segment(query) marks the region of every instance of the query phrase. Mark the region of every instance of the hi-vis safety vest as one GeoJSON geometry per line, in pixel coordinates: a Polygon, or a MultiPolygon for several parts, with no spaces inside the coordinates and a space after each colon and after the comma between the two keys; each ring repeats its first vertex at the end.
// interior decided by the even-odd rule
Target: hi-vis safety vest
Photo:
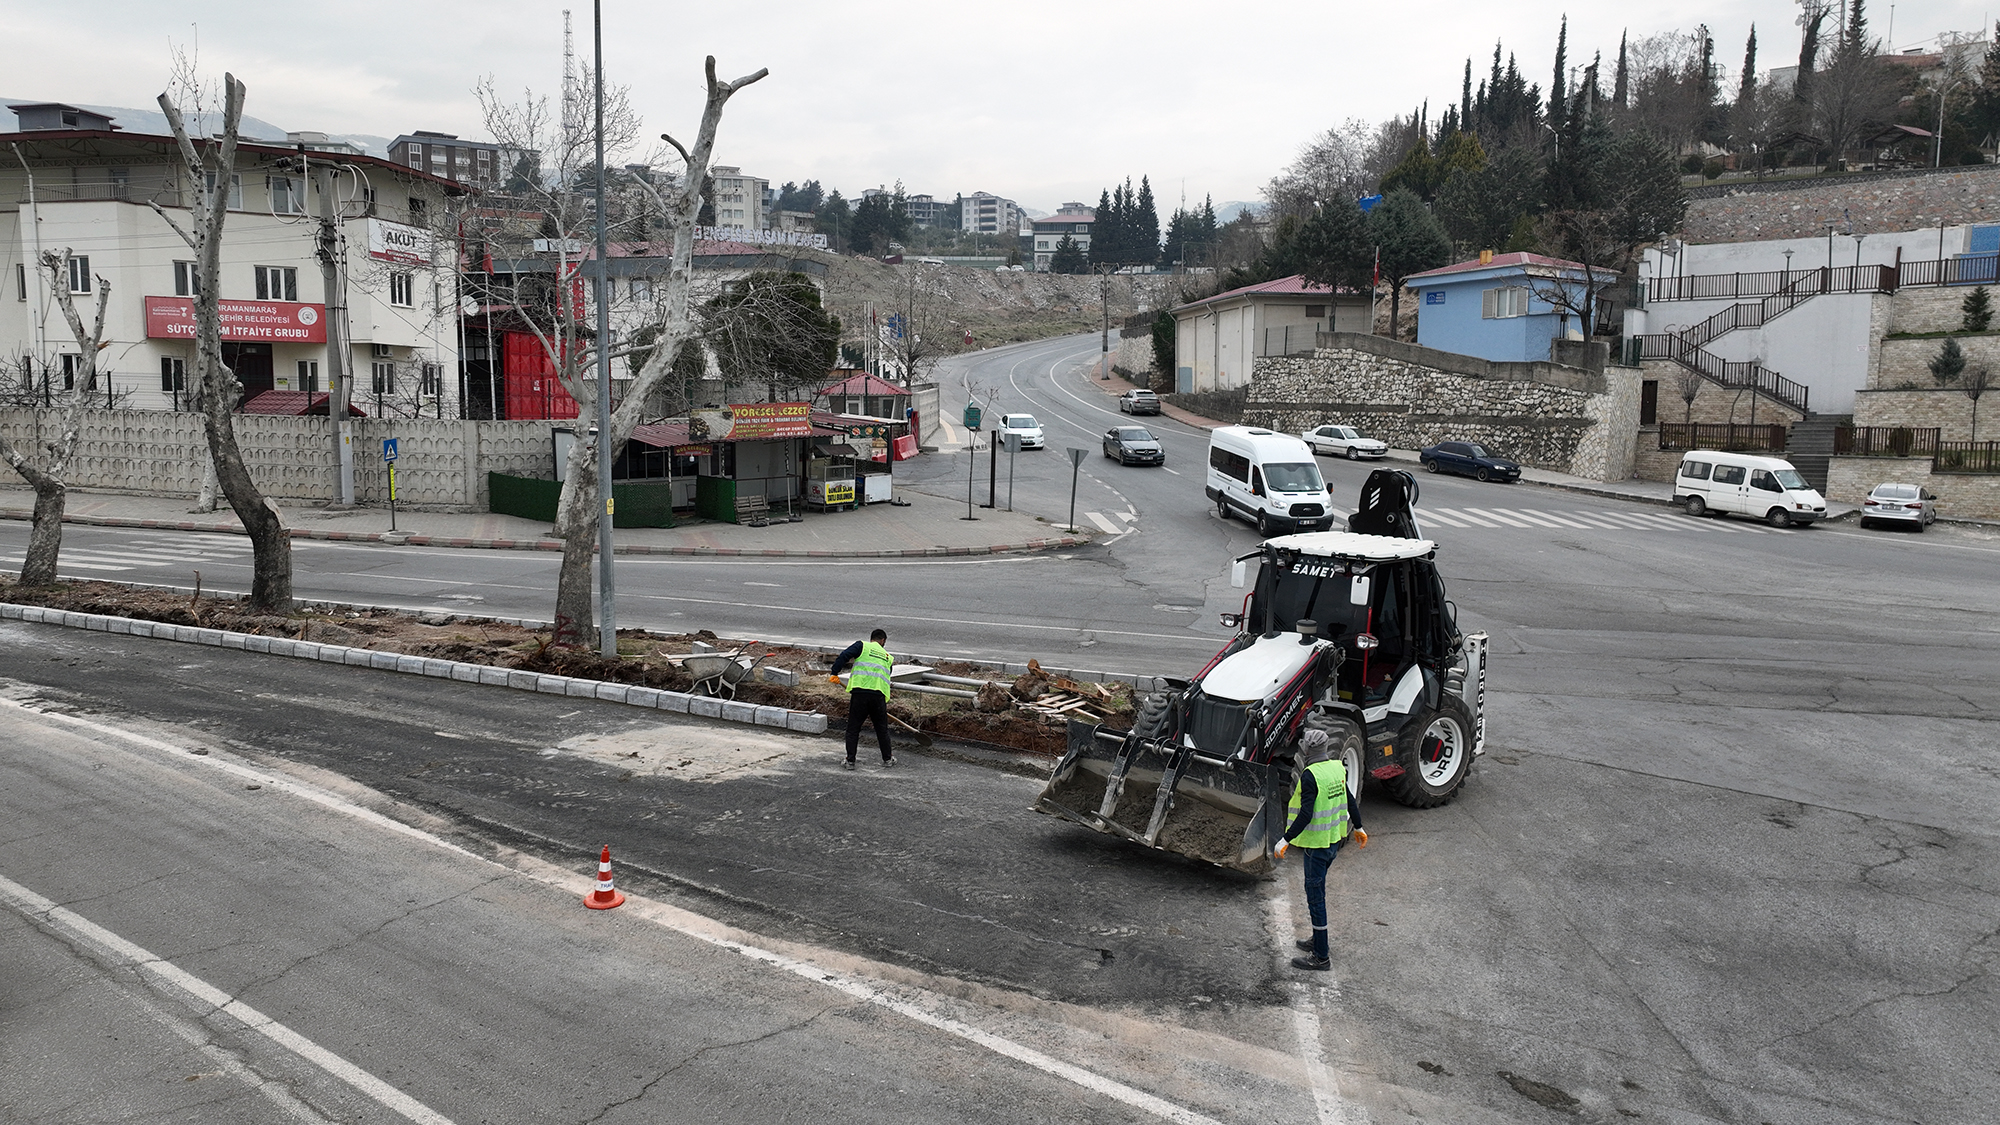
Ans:
{"type": "Polygon", "coordinates": [[[870,640],[864,643],[861,653],[852,665],[847,687],[850,692],[856,689],[870,689],[878,691],[887,699],[891,693],[892,658],[886,649],[870,640]]]}
{"type": "MultiPolygon", "coordinates": [[[[1311,764],[1307,769],[1314,779],[1317,791],[1315,804],[1305,830],[1291,842],[1298,848],[1321,849],[1330,847],[1349,836],[1349,822],[1345,765],[1340,759],[1311,764]]],[[[1303,787],[1302,782],[1295,787],[1290,799],[1287,824],[1295,821],[1300,811],[1303,787]]]]}

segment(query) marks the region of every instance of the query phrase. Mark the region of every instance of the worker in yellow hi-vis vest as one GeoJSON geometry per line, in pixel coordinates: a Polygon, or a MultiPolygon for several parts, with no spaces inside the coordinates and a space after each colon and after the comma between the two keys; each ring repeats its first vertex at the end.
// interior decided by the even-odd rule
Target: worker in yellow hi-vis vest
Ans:
{"type": "Polygon", "coordinates": [[[1321,730],[1308,730],[1299,742],[1307,763],[1289,802],[1289,823],[1283,835],[1288,847],[1300,851],[1304,865],[1304,885],[1313,932],[1311,938],[1296,941],[1296,946],[1305,956],[1292,958],[1293,967],[1314,971],[1330,970],[1330,953],[1325,888],[1327,871],[1344,841],[1351,836],[1361,848],[1367,845],[1367,833],[1361,828],[1359,803],[1347,783],[1345,764],[1336,754],[1328,734],[1321,730]]]}
{"type": "Polygon", "coordinates": [[[857,642],[841,653],[833,663],[831,679],[838,684],[840,672],[852,669],[847,684],[849,703],[846,730],[846,755],[844,768],[854,770],[861,728],[864,720],[871,722],[877,735],[884,768],[896,765],[889,733],[888,701],[891,693],[892,658],[884,646],[888,638],[885,630],[876,628],[866,642],[857,642]]]}

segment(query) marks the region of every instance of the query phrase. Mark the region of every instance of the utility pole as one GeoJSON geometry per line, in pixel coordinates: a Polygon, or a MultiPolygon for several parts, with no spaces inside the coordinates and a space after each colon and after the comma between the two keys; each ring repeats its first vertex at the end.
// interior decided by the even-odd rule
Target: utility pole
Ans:
{"type": "MultiPolygon", "coordinates": [[[[336,477],[333,502],[336,507],[351,507],[355,503],[353,448],[353,430],[348,408],[351,399],[350,352],[346,338],[347,283],[344,248],[333,194],[339,169],[329,161],[317,169],[318,225],[315,253],[320,265],[326,308],[326,363],[329,393],[328,412],[336,462],[336,477]]],[[[305,145],[298,148],[301,177],[313,175],[305,145]]],[[[201,279],[203,284],[215,284],[217,279],[201,279]]],[[[224,180],[220,190],[228,189],[224,180]]]]}
{"type": "Polygon", "coordinates": [[[1108,356],[1108,336],[1110,264],[1100,267],[1101,281],[1101,291],[1100,295],[1102,310],[1100,378],[1107,380],[1112,376],[1108,356]]]}
{"type": "Polygon", "coordinates": [[[593,0],[595,111],[595,172],[596,178],[594,295],[597,307],[598,416],[597,421],[598,489],[602,504],[599,533],[599,576],[601,631],[601,654],[608,659],[617,660],[615,605],[611,425],[610,321],[607,288],[607,251],[604,151],[604,89],[602,53],[601,0],[593,0]]]}

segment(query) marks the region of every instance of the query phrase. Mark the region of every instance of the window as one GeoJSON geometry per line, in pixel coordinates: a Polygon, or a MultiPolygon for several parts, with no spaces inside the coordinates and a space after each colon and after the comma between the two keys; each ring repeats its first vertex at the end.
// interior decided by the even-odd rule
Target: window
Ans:
{"type": "Polygon", "coordinates": [[[1502,287],[1482,291],[1482,318],[1489,319],[1509,318],[1527,315],[1529,290],[1523,287],[1502,287]]]}
{"type": "Polygon", "coordinates": [[[197,264],[191,261],[177,261],[173,262],[174,270],[174,291],[176,296],[187,297],[199,296],[200,291],[197,264]]]}
{"type": "Polygon", "coordinates": [[[309,393],[319,392],[319,362],[312,360],[299,360],[297,364],[297,376],[294,389],[309,393]]]}
{"type": "Polygon", "coordinates": [[[294,302],[298,301],[297,290],[297,270],[291,267],[255,266],[255,292],[257,300],[294,302]]]}
{"type": "Polygon", "coordinates": [[[27,288],[25,263],[16,263],[17,281],[17,299],[21,301],[27,301],[27,288]]]}
{"type": "Polygon", "coordinates": [[[648,303],[652,300],[651,283],[649,278],[634,277],[630,282],[630,296],[634,302],[648,303]]]}
{"type": "Polygon", "coordinates": [[[395,364],[391,362],[374,362],[372,366],[372,393],[378,396],[395,394],[395,364]]]}
{"type": "Polygon", "coordinates": [[[1704,480],[1708,479],[1711,467],[1710,463],[1698,461],[1684,461],[1681,467],[1680,476],[1689,479],[1704,480]]]}
{"type": "Polygon", "coordinates": [[[1751,487],[1761,490],[1772,492],[1781,492],[1785,490],[1777,479],[1770,471],[1759,469],[1753,472],[1751,476],[1751,487]]]}
{"type": "Polygon", "coordinates": [[[165,356],[161,358],[161,391],[169,393],[185,391],[185,360],[180,357],[165,356]]]}
{"type": "Polygon", "coordinates": [[[423,363],[420,369],[420,394],[427,396],[438,396],[442,394],[442,386],[443,368],[441,364],[433,363],[423,363]]]}
{"type": "Polygon", "coordinates": [[[1326,313],[1326,306],[1322,305],[1306,305],[1304,308],[1304,316],[1310,320],[1317,320],[1325,317],[1326,313]]]}
{"type": "Polygon", "coordinates": [[[417,143],[410,143],[407,147],[407,162],[409,167],[420,170],[423,166],[423,159],[422,146],[417,143]]]}
{"type": "Polygon", "coordinates": [[[1745,478],[1745,469],[1740,466],[1716,465],[1712,477],[1714,484],[1741,485],[1745,478]]]}
{"type": "Polygon", "coordinates": [[[86,256],[71,256],[67,262],[69,291],[73,294],[87,294],[92,292],[90,268],[90,259],[86,256]]]}
{"type": "Polygon", "coordinates": [[[416,197],[409,197],[407,201],[408,218],[411,225],[418,226],[423,226],[427,224],[427,205],[423,199],[416,197]]]}
{"type": "Polygon", "coordinates": [[[276,214],[303,214],[305,209],[303,181],[283,176],[267,176],[267,182],[270,195],[271,211],[276,214]]]}
{"type": "MultiPolygon", "coordinates": [[[[226,208],[232,210],[242,210],[242,179],[240,175],[230,175],[229,192],[226,208]]],[[[217,190],[218,182],[216,173],[208,171],[205,175],[205,182],[206,190],[212,193],[217,190]]]]}
{"type": "Polygon", "coordinates": [[[1242,455],[1219,448],[1211,448],[1211,467],[1224,474],[1240,481],[1249,481],[1252,471],[1248,459],[1242,455]]]}
{"type": "Polygon", "coordinates": [[[362,198],[365,214],[371,216],[376,213],[376,192],[372,186],[363,185],[362,190],[362,198]]]}
{"type": "Polygon", "coordinates": [[[74,388],[77,373],[81,367],[81,354],[64,353],[59,356],[64,390],[70,390],[74,388]]]}
{"type": "Polygon", "coordinates": [[[390,276],[389,301],[391,305],[401,307],[413,307],[413,275],[407,272],[392,272],[390,276]]]}

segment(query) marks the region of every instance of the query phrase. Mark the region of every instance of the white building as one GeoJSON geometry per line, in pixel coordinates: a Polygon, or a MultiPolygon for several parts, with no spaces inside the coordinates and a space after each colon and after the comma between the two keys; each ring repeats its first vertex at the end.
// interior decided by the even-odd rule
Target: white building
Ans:
{"type": "Polygon", "coordinates": [[[393,161],[349,153],[315,155],[302,173],[296,147],[240,144],[231,183],[218,278],[198,278],[193,252],[150,205],[156,203],[185,229],[196,197],[172,137],[115,132],[103,118],[69,126],[57,115],[54,126],[0,135],[22,158],[0,167],[0,269],[6,291],[0,310],[0,390],[36,389],[74,368],[79,349],[37,261],[44,250],[70,257],[64,280],[86,321],[94,310],[101,278],[111,288],[99,372],[109,377],[98,388],[113,404],[140,409],[184,409],[194,355],[192,298],[203,283],[219,286],[224,320],[224,353],[249,397],[271,390],[325,391],[333,368],[327,342],[328,295],[316,255],[321,182],[330,182],[346,257],[346,330],[354,403],[370,414],[456,418],[459,412],[456,243],[434,232],[451,229],[448,211],[462,187],[393,161]]]}
{"type": "Polygon", "coordinates": [[[1014,201],[984,192],[978,192],[958,197],[960,208],[960,228],[964,231],[982,234],[1012,236],[1018,233],[1022,227],[1023,211],[1014,201]]]}
{"type": "Polygon", "coordinates": [[[1095,214],[1093,209],[1080,202],[1068,202],[1063,204],[1055,215],[1033,220],[1033,266],[1038,271],[1047,272],[1064,236],[1068,237],[1078,250],[1088,256],[1095,214]]]}
{"type": "Polygon", "coordinates": [[[713,184],[711,202],[714,212],[714,227],[736,227],[761,231],[769,226],[767,204],[769,180],[743,174],[739,166],[716,166],[711,169],[713,184]]]}

